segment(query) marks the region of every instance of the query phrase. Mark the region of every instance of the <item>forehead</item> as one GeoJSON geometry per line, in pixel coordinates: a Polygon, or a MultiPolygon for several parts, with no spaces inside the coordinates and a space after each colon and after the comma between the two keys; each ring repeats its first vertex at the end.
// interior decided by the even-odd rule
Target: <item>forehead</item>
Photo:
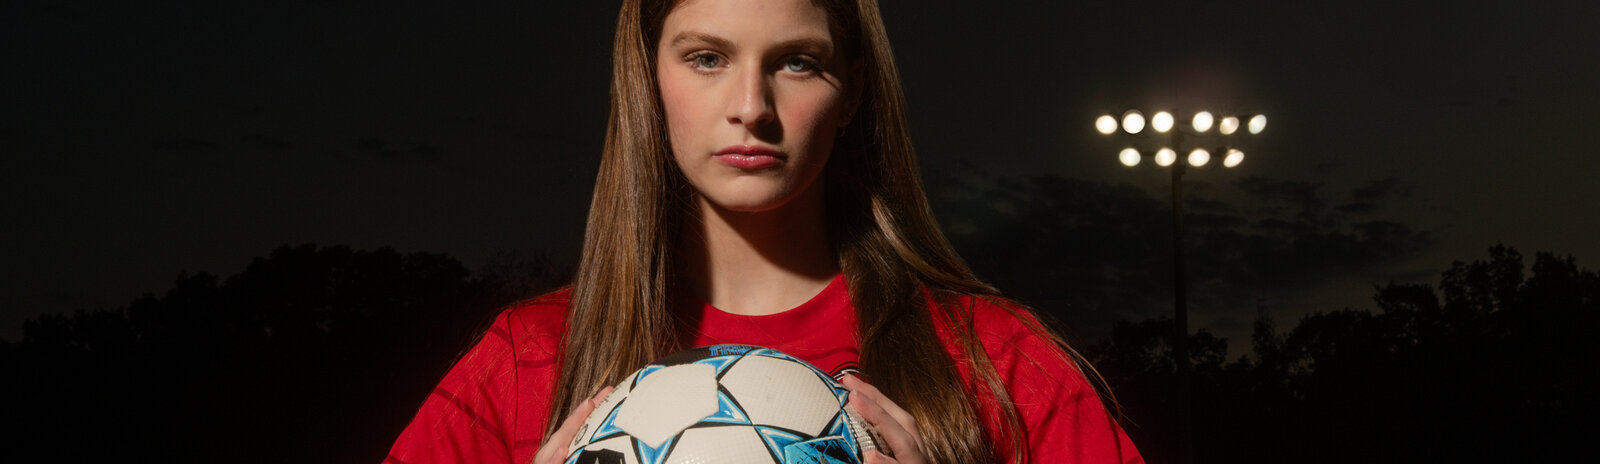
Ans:
{"type": "Polygon", "coordinates": [[[679,34],[690,33],[712,35],[736,41],[782,41],[800,38],[832,39],[827,12],[810,0],[685,0],[674,6],[665,19],[662,29],[661,45],[668,46],[679,34]]]}

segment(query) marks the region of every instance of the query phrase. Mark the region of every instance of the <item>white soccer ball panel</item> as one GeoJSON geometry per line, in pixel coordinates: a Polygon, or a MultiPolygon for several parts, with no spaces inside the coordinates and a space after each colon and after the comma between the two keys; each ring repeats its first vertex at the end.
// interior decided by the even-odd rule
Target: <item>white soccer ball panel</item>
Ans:
{"type": "Polygon", "coordinates": [[[720,381],[734,396],[754,424],[776,426],[815,436],[819,435],[839,410],[839,400],[829,386],[808,367],[791,361],[761,356],[747,356],[729,368],[720,381]]]}
{"type": "Polygon", "coordinates": [[[621,429],[651,447],[658,447],[669,438],[718,410],[716,370],[711,366],[702,364],[685,364],[661,368],[642,378],[619,408],[615,424],[621,429]]]}
{"type": "Polygon", "coordinates": [[[684,430],[672,452],[667,456],[666,464],[748,463],[755,464],[777,462],[752,426],[719,426],[695,428],[684,430]]]}

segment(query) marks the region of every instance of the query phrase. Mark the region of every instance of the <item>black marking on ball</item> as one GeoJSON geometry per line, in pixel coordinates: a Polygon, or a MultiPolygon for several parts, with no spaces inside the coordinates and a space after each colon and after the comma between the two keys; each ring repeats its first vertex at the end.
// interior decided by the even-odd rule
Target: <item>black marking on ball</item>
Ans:
{"type": "Polygon", "coordinates": [[[624,464],[626,463],[624,454],[614,450],[584,450],[578,457],[576,464],[624,464]]]}

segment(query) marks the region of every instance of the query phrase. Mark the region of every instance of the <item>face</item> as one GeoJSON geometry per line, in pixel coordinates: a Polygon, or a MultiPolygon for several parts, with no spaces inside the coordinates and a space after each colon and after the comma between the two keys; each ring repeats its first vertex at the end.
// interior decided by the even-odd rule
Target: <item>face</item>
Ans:
{"type": "Polygon", "coordinates": [[[745,213],[773,210],[804,194],[821,192],[818,180],[829,157],[836,133],[848,122],[848,93],[842,77],[848,66],[830,31],[826,12],[806,0],[686,0],[674,8],[665,19],[657,52],[657,75],[673,154],[678,166],[703,199],[718,207],[745,213]]]}

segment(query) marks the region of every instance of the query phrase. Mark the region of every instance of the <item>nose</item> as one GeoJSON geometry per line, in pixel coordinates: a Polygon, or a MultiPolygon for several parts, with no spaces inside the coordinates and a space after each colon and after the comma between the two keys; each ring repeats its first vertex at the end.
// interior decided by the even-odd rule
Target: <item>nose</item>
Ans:
{"type": "Polygon", "coordinates": [[[727,116],[729,122],[743,125],[752,131],[775,120],[776,116],[774,111],[772,87],[765,74],[757,67],[748,67],[739,73],[734,84],[733,94],[729,101],[727,116]]]}

